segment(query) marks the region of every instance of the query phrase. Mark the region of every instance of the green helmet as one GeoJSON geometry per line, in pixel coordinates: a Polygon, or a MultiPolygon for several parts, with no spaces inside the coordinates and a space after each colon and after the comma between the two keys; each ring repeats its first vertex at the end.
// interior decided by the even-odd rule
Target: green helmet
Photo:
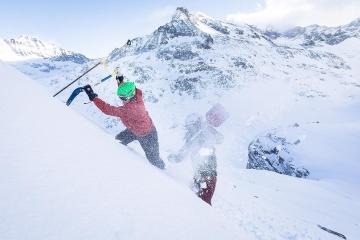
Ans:
{"type": "Polygon", "coordinates": [[[124,82],[118,87],[117,94],[120,97],[124,98],[129,99],[135,96],[135,90],[136,88],[134,83],[132,82],[124,82]]]}

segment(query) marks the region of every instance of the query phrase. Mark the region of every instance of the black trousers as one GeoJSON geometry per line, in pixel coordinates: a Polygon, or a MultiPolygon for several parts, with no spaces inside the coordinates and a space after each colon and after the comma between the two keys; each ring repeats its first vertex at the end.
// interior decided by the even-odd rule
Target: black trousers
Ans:
{"type": "Polygon", "coordinates": [[[140,144],[145,153],[146,157],[149,161],[152,164],[157,167],[161,169],[164,169],[165,165],[159,154],[159,148],[158,137],[156,129],[152,130],[148,135],[141,137],[134,135],[131,131],[127,129],[117,134],[115,138],[120,141],[123,145],[127,145],[132,142],[136,140],[139,141],[140,144]]]}

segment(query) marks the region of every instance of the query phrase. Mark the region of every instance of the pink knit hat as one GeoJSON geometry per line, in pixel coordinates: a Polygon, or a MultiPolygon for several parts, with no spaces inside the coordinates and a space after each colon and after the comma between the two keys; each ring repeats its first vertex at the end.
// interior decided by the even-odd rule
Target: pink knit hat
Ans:
{"type": "Polygon", "coordinates": [[[218,127],[229,118],[229,114],[221,104],[218,103],[212,107],[206,114],[206,119],[209,124],[215,127],[218,127]]]}

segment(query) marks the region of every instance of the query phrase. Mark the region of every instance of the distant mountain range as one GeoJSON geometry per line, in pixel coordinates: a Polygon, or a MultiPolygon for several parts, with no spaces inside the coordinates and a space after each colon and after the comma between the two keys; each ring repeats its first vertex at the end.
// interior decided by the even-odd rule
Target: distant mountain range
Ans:
{"type": "Polygon", "coordinates": [[[85,63],[90,60],[82,54],[72,52],[59,47],[52,43],[42,41],[37,38],[29,36],[23,35],[17,38],[5,39],[0,39],[0,60],[7,61],[21,61],[35,59],[46,59],[50,58],[55,61],[70,61],[76,63],[85,63]]]}
{"type": "Polygon", "coordinates": [[[286,38],[290,40],[298,40],[301,46],[308,47],[326,44],[331,45],[335,45],[340,43],[344,41],[349,38],[360,38],[360,17],[349,24],[337,27],[329,27],[316,25],[312,25],[307,27],[297,27],[281,32],[273,31],[269,30],[265,30],[264,34],[271,38],[271,39],[286,38]]]}

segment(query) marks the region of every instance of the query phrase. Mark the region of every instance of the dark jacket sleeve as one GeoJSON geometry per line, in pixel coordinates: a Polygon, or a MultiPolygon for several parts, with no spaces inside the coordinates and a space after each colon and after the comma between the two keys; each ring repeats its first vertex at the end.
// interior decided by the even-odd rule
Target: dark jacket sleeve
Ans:
{"type": "Polygon", "coordinates": [[[123,107],[116,107],[109,104],[105,102],[101,99],[97,97],[93,100],[94,103],[104,114],[112,116],[119,117],[121,118],[123,116],[124,110],[121,108],[123,107]]]}

